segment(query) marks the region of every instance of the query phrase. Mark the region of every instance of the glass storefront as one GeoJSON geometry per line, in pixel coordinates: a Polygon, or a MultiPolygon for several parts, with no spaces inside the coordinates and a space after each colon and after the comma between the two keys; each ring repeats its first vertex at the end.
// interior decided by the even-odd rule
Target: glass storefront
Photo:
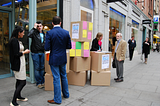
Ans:
{"type": "Polygon", "coordinates": [[[109,46],[110,52],[111,50],[113,54],[114,51],[116,38],[116,34],[118,33],[122,33],[123,37],[122,35],[122,38],[125,38],[124,32],[126,31],[124,31],[125,27],[125,15],[124,15],[117,11],[112,8],[110,8],[110,15],[109,30],[109,44],[110,48],[109,46]]]}
{"type": "MultiPolygon", "coordinates": [[[[138,35],[139,23],[133,20],[132,21],[132,32],[131,36],[135,36],[134,37],[137,42],[137,46],[138,44],[138,35]]],[[[136,49],[136,48],[135,47],[135,49],[136,49]]]]}
{"type": "Polygon", "coordinates": [[[53,28],[52,21],[53,17],[56,16],[57,16],[57,0],[45,0],[41,1],[39,0],[39,2],[37,2],[37,21],[38,21],[42,22],[43,26],[43,28],[44,32],[45,32],[53,28]]]}
{"type": "Polygon", "coordinates": [[[14,0],[0,0],[0,6],[12,8],[12,1],[14,0]]]}
{"type": "Polygon", "coordinates": [[[81,10],[81,21],[86,21],[93,22],[93,11],[94,9],[93,0],[80,0],[81,10]]]}
{"type": "Polygon", "coordinates": [[[9,52],[9,13],[4,12],[0,11],[0,75],[9,74],[10,72],[10,67],[9,52]]]}
{"type": "MultiPolygon", "coordinates": [[[[25,32],[25,34],[22,39],[19,40],[22,41],[23,45],[24,45],[24,50],[27,49],[29,49],[29,40],[27,36],[29,31],[29,0],[22,0],[16,3],[15,4],[15,25],[22,26],[24,28],[25,32]]],[[[29,54],[25,54],[26,66],[26,73],[27,77],[30,77],[29,66],[29,54]]]]}

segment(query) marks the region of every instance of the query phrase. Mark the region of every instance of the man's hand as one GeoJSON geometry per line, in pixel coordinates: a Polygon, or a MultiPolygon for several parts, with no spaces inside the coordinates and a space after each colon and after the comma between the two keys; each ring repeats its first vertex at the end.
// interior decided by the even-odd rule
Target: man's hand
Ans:
{"type": "Polygon", "coordinates": [[[37,23],[35,23],[34,26],[35,30],[37,27],[37,23]]]}
{"type": "Polygon", "coordinates": [[[120,58],[119,61],[122,61],[120,58]]]}

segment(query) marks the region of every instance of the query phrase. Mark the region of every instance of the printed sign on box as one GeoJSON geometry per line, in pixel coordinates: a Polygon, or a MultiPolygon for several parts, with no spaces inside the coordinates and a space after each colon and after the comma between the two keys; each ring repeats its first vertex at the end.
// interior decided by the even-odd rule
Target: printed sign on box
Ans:
{"type": "Polygon", "coordinates": [[[102,55],[102,69],[110,68],[109,67],[109,54],[105,54],[107,55],[102,55]]]}
{"type": "Polygon", "coordinates": [[[79,23],[75,23],[77,24],[72,24],[72,39],[79,39],[79,23]]]}

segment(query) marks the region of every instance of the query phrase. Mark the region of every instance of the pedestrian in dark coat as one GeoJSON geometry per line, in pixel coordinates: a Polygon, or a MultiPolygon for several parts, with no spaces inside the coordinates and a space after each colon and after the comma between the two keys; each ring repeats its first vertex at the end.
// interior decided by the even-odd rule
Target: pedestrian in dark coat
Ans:
{"type": "Polygon", "coordinates": [[[148,54],[150,54],[150,47],[151,43],[149,42],[149,38],[147,36],[146,39],[143,43],[143,51],[145,58],[145,62],[143,63],[147,64],[148,54]]]}
{"type": "Polygon", "coordinates": [[[134,50],[134,49],[136,46],[136,40],[134,40],[134,36],[132,36],[131,39],[130,38],[128,42],[129,46],[129,51],[130,61],[131,61],[133,56],[134,50]]]}

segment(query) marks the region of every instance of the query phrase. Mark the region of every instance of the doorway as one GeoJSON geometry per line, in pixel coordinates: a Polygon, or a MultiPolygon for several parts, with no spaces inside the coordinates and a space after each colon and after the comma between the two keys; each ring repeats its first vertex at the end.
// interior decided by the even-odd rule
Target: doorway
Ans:
{"type": "Polygon", "coordinates": [[[9,51],[9,41],[11,34],[11,12],[1,11],[0,9],[0,78],[2,78],[11,77],[12,75],[12,71],[10,70],[10,66],[9,51]]]}

